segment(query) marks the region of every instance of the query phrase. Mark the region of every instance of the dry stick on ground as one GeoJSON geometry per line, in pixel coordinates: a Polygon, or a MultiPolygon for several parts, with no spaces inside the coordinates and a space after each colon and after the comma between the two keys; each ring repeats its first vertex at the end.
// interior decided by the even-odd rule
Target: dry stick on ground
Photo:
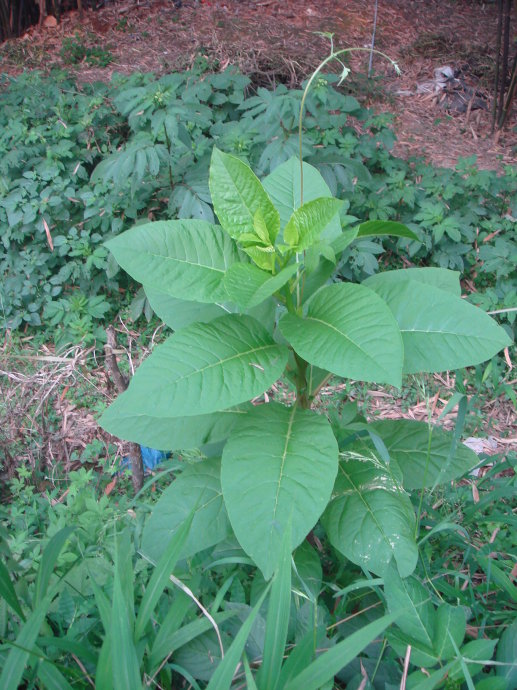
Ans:
{"type": "MultiPolygon", "coordinates": [[[[125,391],[128,385],[128,381],[120,371],[118,365],[114,352],[117,348],[116,335],[113,325],[106,328],[107,342],[104,348],[105,352],[105,362],[106,368],[113,381],[118,392],[121,393],[125,391]]],[[[144,471],[140,446],[135,443],[131,443],[129,449],[129,456],[132,473],[132,482],[136,494],[143,487],[144,471]]]]}

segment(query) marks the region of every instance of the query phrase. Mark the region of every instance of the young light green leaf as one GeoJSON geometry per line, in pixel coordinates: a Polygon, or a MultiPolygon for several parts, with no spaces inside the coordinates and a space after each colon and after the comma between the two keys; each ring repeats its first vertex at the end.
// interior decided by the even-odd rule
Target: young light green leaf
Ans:
{"type": "Polygon", "coordinates": [[[220,477],[221,463],[219,458],[210,458],[186,467],[179,476],[164,492],[155,506],[145,526],[142,539],[142,551],[155,561],[162,557],[165,546],[178,528],[193,511],[193,518],[189,533],[181,550],[181,557],[186,558],[224,540],[231,534],[231,529],[223,502],[220,477]]]}
{"type": "Polygon", "coordinates": [[[221,301],[227,298],[222,283],[226,269],[234,263],[242,260],[236,245],[221,227],[199,220],[175,220],[173,221],[159,221],[135,227],[109,240],[106,244],[121,267],[145,286],[170,295],[178,299],[209,303],[221,301]]]}
{"type": "Polygon", "coordinates": [[[291,248],[299,252],[308,249],[320,236],[322,232],[332,219],[338,212],[342,204],[340,200],[325,197],[308,201],[294,211],[285,228],[283,234],[283,241],[291,248]]]}
{"type": "MultiPolygon", "coordinates": [[[[450,456],[453,439],[453,434],[438,427],[432,426],[430,446],[429,441],[430,430],[428,423],[409,420],[380,420],[372,423],[369,427],[381,437],[391,458],[395,460],[402,471],[404,488],[411,490],[435,486],[437,481],[441,484],[459,478],[478,464],[479,458],[471,449],[459,443],[451,457],[450,456]]],[[[371,442],[363,439],[359,444],[373,449],[371,442]]]]}
{"type": "Polygon", "coordinates": [[[393,221],[373,220],[361,223],[358,230],[357,237],[383,236],[388,235],[411,239],[414,240],[419,241],[419,237],[408,228],[408,227],[401,223],[393,221]]]}
{"type": "Polygon", "coordinates": [[[287,348],[276,343],[259,322],[248,316],[231,314],[217,319],[207,324],[193,324],[177,332],[161,345],[157,347],[137,371],[123,397],[125,409],[135,415],[185,417],[208,414],[237,405],[261,394],[280,377],[287,361],[287,348]]]}
{"type": "Polygon", "coordinates": [[[404,344],[404,373],[434,372],[474,365],[490,358],[503,348],[510,345],[511,341],[505,330],[485,313],[467,302],[438,288],[409,280],[399,284],[372,285],[372,287],[387,304],[393,313],[401,331],[404,344]]]}
{"type": "Polygon", "coordinates": [[[207,690],[228,690],[232,683],[233,677],[254,622],[259,612],[263,602],[269,590],[269,585],[263,593],[251,611],[248,617],[241,627],[239,631],[225,655],[217,667],[207,687],[207,690]]]}
{"type": "Polygon", "coordinates": [[[110,637],[112,653],[112,686],[114,690],[142,690],[142,684],[137,653],[134,642],[133,633],[128,613],[128,602],[124,599],[118,568],[115,567],[110,637]]]}
{"type": "MultiPolygon", "coordinates": [[[[301,206],[301,195],[300,162],[298,158],[294,157],[276,167],[274,171],[263,180],[263,185],[280,214],[280,223],[282,229],[286,226],[294,211],[301,206]]],[[[324,197],[332,198],[332,193],[318,170],[310,164],[303,162],[304,196],[305,202],[324,197]]],[[[341,234],[341,225],[338,217],[334,216],[322,232],[321,237],[328,240],[333,240],[341,234]]]]}
{"type": "MultiPolygon", "coordinates": [[[[223,440],[228,437],[236,422],[247,413],[249,405],[243,405],[205,415],[185,417],[155,416],[147,414],[145,410],[135,410],[132,396],[122,394],[117,397],[110,407],[106,410],[101,418],[101,425],[110,433],[120,438],[138,443],[151,448],[166,449],[170,451],[196,448],[209,443],[215,443],[223,440]]],[[[156,414],[166,413],[166,410],[155,410],[156,414]]]]}
{"type": "Polygon", "coordinates": [[[163,554],[157,563],[152,576],[146,587],[144,595],[141,602],[135,624],[134,638],[137,642],[142,637],[159,599],[169,580],[170,575],[174,568],[180,556],[189,533],[194,515],[194,507],[186,518],[177,528],[167,542],[163,554]]]}
{"type": "Polygon", "coordinates": [[[262,185],[249,166],[239,159],[223,152],[214,147],[210,167],[209,185],[214,209],[221,225],[230,236],[238,240],[243,233],[250,233],[255,234],[254,222],[256,213],[260,210],[264,222],[267,228],[269,238],[273,245],[280,228],[280,221],[278,212],[273,205],[262,185]]]}
{"type": "Polygon", "coordinates": [[[290,264],[273,276],[268,272],[262,270],[251,264],[234,264],[226,273],[224,281],[225,288],[231,300],[245,308],[251,308],[259,304],[279,290],[294,274],[298,268],[296,264],[290,264]]]}
{"type": "Polygon", "coordinates": [[[400,471],[393,460],[388,466],[373,452],[367,455],[356,453],[353,449],[341,454],[337,478],[333,493],[333,499],[325,511],[322,521],[333,546],[353,562],[379,575],[384,575],[392,558],[396,563],[401,576],[406,577],[412,573],[417,564],[418,552],[414,537],[415,516],[411,501],[402,488],[400,471]]]}
{"type": "Polygon", "coordinates": [[[324,684],[333,679],[336,674],[356,657],[371,641],[383,633],[386,629],[401,613],[393,615],[386,615],[360,629],[322,654],[303,671],[287,682],[283,690],[319,690],[324,684]]]}
{"type": "Polygon", "coordinates": [[[291,600],[291,525],[289,521],[283,537],[278,568],[272,583],[266,625],[263,655],[263,661],[257,677],[257,683],[259,687],[274,690],[279,686],[279,677],[287,638],[290,614],[291,600]]]}
{"type": "Polygon", "coordinates": [[[172,330],[176,331],[195,322],[207,323],[219,317],[236,310],[222,302],[219,304],[210,304],[185,300],[179,300],[165,293],[146,285],[145,288],[145,293],[153,310],[161,320],[169,326],[172,330]]]}
{"type": "Polygon", "coordinates": [[[386,271],[371,276],[361,283],[375,290],[377,285],[379,287],[403,283],[408,280],[411,280],[438,288],[457,296],[461,297],[460,272],[434,267],[425,267],[423,268],[410,268],[386,271]]]}
{"type": "Polygon", "coordinates": [[[371,290],[360,285],[340,283],[321,288],[309,302],[306,314],[303,318],[289,313],[284,315],[279,324],[280,331],[300,356],[310,363],[340,376],[367,381],[391,384],[400,387],[401,383],[403,352],[402,341],[396,321],[383,301],[371,290]]]}
{"type": "Polygon", "coordinates": [[[337,444],[327,419],[310,411],[286,407],[273,403],[255,408],[233,432],[223,451],[221,479],[225,503],[233,529],[242,547],[253,559],[267,580],[271,577],[280,555],[283,534],[292,514],[292,548],[298,545],[317,521],[330,497],[337,469],[337,444]]]}

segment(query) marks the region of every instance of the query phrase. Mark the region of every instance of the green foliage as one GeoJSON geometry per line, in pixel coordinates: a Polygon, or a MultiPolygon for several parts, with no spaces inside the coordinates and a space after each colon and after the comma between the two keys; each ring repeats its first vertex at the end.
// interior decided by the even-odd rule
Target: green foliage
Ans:
{"type": "Polygon", "coordinates": [[[113,57],[109,50],[97,45],[90,46],[86,45],[89,37],[85,37],[76,32],[74,38],[67,37],[63,38],[60,54],[65,64],[76,65],[74,64],[85,63],[90,66],[106,67],[112,62],[113,57]]]}

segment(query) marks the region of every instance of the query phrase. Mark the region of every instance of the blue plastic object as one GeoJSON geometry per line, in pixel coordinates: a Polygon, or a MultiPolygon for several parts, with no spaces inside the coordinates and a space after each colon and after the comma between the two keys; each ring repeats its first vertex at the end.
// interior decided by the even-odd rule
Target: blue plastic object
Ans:
{"type": "MultiPolygon", "coordinates": [[[[152,471],[159,464],[169,457],[171,453],[143,446],[140,446],[141,454],[144,467],[144,471],[152,471]]],[[[119,472],[126,468],[130,467],[130,461],[129,457],[125,456],[121,464],[119,472]]]]}

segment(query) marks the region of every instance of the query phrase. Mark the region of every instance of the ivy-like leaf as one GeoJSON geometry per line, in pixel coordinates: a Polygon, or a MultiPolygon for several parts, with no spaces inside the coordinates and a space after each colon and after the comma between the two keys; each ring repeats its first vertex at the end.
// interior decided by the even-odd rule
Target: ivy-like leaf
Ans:
{"type": "Polygon", "coordinates": [[[284,532],[290,520],[292,525],[292,549],[300,543],[317,521],[330,497],[337,469],[337,442],[326,418],[308,410],[302,410],[297,407],[287,408],[275,402],[255,408],[233,432],[223,451],[222,468],[222,484],[225,503],[234,532],[242,547],[254,560],[266,579],[270,578],[278,561],[284,532]]]}
{"type": "Polygon", "coordinates": [[[226,269],[234,263],[242,260],[236,245],[220,227],[200,220],[177,220],[175,221],[159,221],[135,227],[108,241],[106,245],[114,255],[119,265],[137,280],[147,286],[180,299],[211,303],[227,299],[222,283],[226,269]]]}
{"type": "Polygon", "coordinates": [[[406,577],[412,573],[417,563],[418,553],[414,535],[415,527],[415,517],[411,502],[402,487],[400,471],[394,462],[387,465],[373,453],[367,456],[351,451],[341,454],[337,478],[332,501],[326,510],[322,520],[332,545],[352,561],[382,576],[393,558],[402,577],[406,577]]]}
{"type": "Polygon", "coordinates": [[[269,198],[261,183],[249,167],[238,158],[222,152],[214,147],[210,168],[209,185],[215,212],[222,226],[231,237],[238,239],[244,233],[250,233],[255,234],[255,219],[257,211],[260,211],[262,219],[266,225],[269,237],[273,244],[280,229],[280,221],[278,212],[269,198]]]}
{"type": "Polygon", "coordinates": [[[309,302],[306,314],[304,318],[291,314],[285,314],[279,324],[281,332],[299,355],[312,364],[340,376],[367,381],[390,384],[400,387],[401,381],[403,354],[402,341],[397,324],[385,303],[373,291],[360,285],[340,283],[321,288],[309,302]]]}

